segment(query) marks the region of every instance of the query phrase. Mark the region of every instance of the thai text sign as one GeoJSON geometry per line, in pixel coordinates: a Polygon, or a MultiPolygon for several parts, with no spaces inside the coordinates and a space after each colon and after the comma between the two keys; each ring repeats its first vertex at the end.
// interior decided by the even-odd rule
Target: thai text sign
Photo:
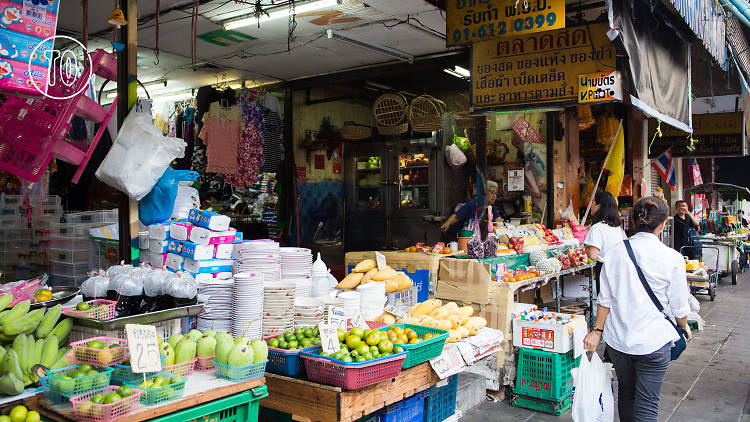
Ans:
{"type": "Polygon", "coordinates": [[[615,70],[615,49],[606,36],[608,23],[567,28],[540,34],[523,35],[514,38],[480,42],[473,45],[471,77],[472,83],[472,107],[477,108],[508,108],[519,106],[577,103],[578,75],[615,70]]]}
{"type": "Polygon", "coordinates": [[[606,72],[601,72],[593,74],[585,74],[579,76],[578,98],[578,103],[596,103],[617,100],[622,100],[622,92],[620,79],[617,71],[613,70],[606,72]]]}
{"type": "MultiPolygon", "coordinates": [[[[740,156],[745,155],[745,143],[742,111],[732,113],[702,114],[692,114],[693,131],[692,138],[698,142],[693,143],[694,151],[689,151],[690,139],[688,134],[665,124],[661,124],[662,138],[657,138],[648,157],[653,158],[659,155],[665,149],[671,146],[673,157],[740,156]]],[[[649,138],[653,137],[657,124],[652,118],[649,122],[649,138]]]]}
{"type": "Polygon", "coordinates": [[[446,24],[446,35],[447,46],[479,42],[505,36],[513,36],[565,28],[565,0],[527,0],[523,1],[507,0],[448,0],[446,4],[447,11],[446,24]]]}

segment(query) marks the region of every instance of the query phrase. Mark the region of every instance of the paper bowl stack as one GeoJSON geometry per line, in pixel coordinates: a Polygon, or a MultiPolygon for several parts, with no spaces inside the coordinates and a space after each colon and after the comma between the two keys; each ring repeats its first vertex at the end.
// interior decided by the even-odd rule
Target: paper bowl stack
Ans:
{"type": "Polygon", "coordinates": [[[254,272],[235,273],[233,287],[231,334],[235,337],[243,336],[252,339],[260,338],[262,334],[262,320],[264,300],[264,289],[263,291],[264,279],[263,274],[254,272]]]}
{"type": "Polygon", "coordinates": [[[300,328],[313,327],[323,322],[324,314],[324,302],[321,298],[298,297],[295,300],[294,323],[295,328],[300,328]]]}
{"type": "Polygon", "coordinates": [[[278,282],[264,284],[263,337],[279,334],[294,328],[295,300],[295,293],[296,287],[293,283],[278,282]]]}

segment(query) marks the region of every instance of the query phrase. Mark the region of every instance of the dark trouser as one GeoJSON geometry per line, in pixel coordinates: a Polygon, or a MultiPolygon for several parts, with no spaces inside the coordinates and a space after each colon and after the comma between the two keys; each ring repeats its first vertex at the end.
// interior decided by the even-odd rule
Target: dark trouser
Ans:
{"type": "Polygon", "coordinates": [[[618,382],[618,414],[621,422],[657,422],[658,408],[664,379],[671,357],[671,342],[649,355],[632,355],[623,353],[607,346],[607,352],[614,366],[618,382]]]}

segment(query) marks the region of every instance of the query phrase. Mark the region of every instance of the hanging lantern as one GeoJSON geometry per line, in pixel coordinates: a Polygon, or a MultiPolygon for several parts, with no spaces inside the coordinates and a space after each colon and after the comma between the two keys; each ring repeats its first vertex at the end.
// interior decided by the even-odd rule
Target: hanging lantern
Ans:
{"type": "Polygon", "coordinates": [[[111,13],[111,15],[107,21],[111,25],[112,25],[118,28],[123,25],[127,25],[129,21],[125,20],[123,11],[119,7],[115,7],[111,13]]]}

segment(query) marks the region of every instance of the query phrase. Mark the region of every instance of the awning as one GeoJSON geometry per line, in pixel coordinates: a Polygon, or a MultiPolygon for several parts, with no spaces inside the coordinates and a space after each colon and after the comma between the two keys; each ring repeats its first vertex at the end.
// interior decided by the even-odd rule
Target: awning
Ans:
{"type": "Polygon", "coordinates": [[[686,193],[696,193],[698,194],[715,192],[725,194],[736,194],[750,197],[750,191],[748,188],[731,184],[723,183],[707,183],[683,189],[686,193]]]}
{"type": "Polygon", "coordinates": [[[614,41],[627,55],[627,69],[631,95],[631,104],[648,115],[687,133],[692,133],[691,80],[690,68],[691,64],[690,44],[685,40],[691,36],[677,27],[679,17],[675,16],[659,3],[653,8],[648,3],[640,1],[608,0],[608,11],[610,26],[619,30],[619,36],[614,41]]]}
{"type": "Polygon", "coordinates": [[[746,75],[750,75],[750,48],[741,28],[741,24],[736,17],[728,14],[727,19],[726,35],[732,52],[740,67],[745,73],[746,75]]]}
{"type": "Polygon", "coordinates": [[[722,9],[717,1],[709,0],[665,0],[672,4],[677,11],[711,55],[725,71],[727,67],[726,40],[726,24],[724,19],[727,15],[722,9]]]}

